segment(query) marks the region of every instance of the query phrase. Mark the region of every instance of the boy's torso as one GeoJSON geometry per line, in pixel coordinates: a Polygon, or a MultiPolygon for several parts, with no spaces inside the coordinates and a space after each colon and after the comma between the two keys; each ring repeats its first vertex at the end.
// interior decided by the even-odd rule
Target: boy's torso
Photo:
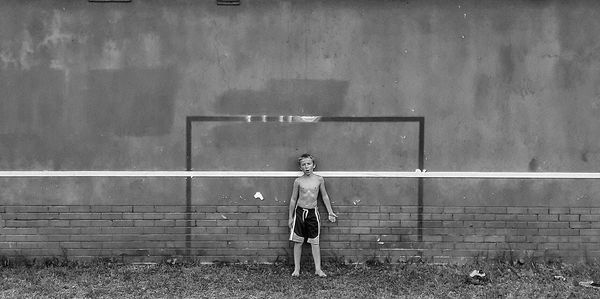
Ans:
{"type": "Polygon", "coordinates": [[[310,176],[304,176],[297,179],[298,181],[298,207],[310,209],[317,207],[317,197],[319,192],[320,182],[319,177],[314,174],[310,176]]]}

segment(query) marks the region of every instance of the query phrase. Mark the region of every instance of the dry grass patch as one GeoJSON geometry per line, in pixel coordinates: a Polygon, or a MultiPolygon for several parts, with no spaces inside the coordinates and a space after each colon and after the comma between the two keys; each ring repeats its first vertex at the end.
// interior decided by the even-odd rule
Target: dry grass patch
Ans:
{"type": "Polygon", "coordinates": [[[347,265],[333,262],[324,264],[324,270],[330,275],[326,279],[314,276],[310,265],[306,265],[301,276],[297,278],[290,277],[293,267],[286,264],[265,265],[261,264],[235,264],[203,265],[187,264],[129,265],[106,263],[83,265],[74,263],[58,266],[20,266],[0,268],[0,298],[28,297],[57,298],[161,298],[167,297],[246,298],[394,298],[470,298],[477,297],[528,298],[537,297],[564,298],[600,298],[600,290],[578,286],[579,281],[588,280],[599,272],[596,264],[545,264],[513,265],[506,263],[481,263],[469,265],[434,265],[423,263],[411,263],[391,264],[372,263],[357,265],[347,265]],[[473,284],[466,278],[473,268],[485,272],[488,280],[480,284],[473,284]],[[555,278],[561,275],[565,280],[555,278]]]}

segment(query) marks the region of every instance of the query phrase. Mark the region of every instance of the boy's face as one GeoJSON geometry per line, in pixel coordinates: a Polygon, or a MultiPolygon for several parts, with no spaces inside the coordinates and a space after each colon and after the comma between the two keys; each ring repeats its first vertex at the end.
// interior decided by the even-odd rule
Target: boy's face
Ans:
{"type": "Polygon", "coordinates": [[[313,160],[310,158],[302,158],[300,162],[300,168],[303,172],[306,175],[310,175],[313,171],[315,167],[313,160]]]}

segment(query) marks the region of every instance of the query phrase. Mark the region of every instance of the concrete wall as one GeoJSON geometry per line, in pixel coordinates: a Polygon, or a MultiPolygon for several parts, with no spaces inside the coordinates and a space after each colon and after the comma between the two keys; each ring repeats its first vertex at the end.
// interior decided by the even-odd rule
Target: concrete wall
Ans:
{"type": "MultiPolygon", "coordinates": [[[[600,37],[600,4],[595,1],[243,1],[239,7],[217,7],[213,1],[185,1],[133,0],[129,3],[91,3],[84,1],[1,1],[0,5],[0,170],[185,170],[185,117],[195,115],[425,116],[425,167],[432,171],[597,171],[600,165],[600,89],[600,37]]],[[[192,216],[186,214],[185,179],[87,178],[37,179],[8,178],[0,180],[3,254],[93,256],[106,255],[143,256],[183,255],[186,249],[201,259],[248,259],[269,260],[288,254],[284,216],[292,179],[193,180],[192,216]],[[267,195],[262,202],[251,197],[258,190],[267,195]],[[186,235],[191,237],[192,248],[186,248],[186,235]]],[[[419,255],[441,259],[479,255],[491,256],[506,250],[579,258],[595,254],[600,237],[596,232],[600,191],[595,180],[488,180],[434,179],[424,180],[424,211],[418,215],[415,180],[331,180],[327,183],[341,222],[324,230],[325,243],[326,255],[339,255],[358,260],[375,255],[396,258],[419,255]],[[423,229],[420,243],[416,223],[421,216],[423,229]]],[[[399,170],[414,170],[415,130],[408,125],[382,131],[377,128],[340,128],[338,140],[318,136],[337,136],[321,124],[310,129],[194,124],[193,168],[294,170],[294,156],[308,150],[321,157],[320,170],[384,170],[391,165],[399,170]]]]}

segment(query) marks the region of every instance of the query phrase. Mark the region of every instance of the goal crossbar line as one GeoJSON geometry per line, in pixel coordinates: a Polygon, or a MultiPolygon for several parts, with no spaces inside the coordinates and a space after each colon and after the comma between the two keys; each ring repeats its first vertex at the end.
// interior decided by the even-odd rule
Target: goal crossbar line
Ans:
{"type": "MultiPolygon", "coordinates": [[[[483,179],[487,178],[506,179],[600,179],[600,173],[586,172],[424,172],[416,171],[412,172],[392,171],[321,171],[315,173],[324,177],[351,178],[462,178],[483,179]]],[[[193,177],[197,178],[206,177],[212,177],[216,178],[223,177],[297,177],[303,173],[296,171],[0,171],[0,177],[10,178],[11,177],[193,177]]]]}

